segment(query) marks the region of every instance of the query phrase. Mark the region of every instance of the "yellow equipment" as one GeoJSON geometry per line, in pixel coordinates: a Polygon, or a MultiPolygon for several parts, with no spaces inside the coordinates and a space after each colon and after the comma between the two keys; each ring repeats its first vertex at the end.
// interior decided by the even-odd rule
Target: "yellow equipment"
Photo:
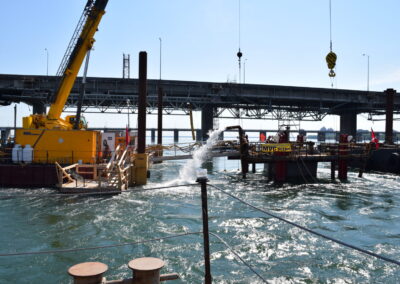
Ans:
{"type": "Polygon", "coordinates": [[[55,160],[70,157],[68,161],[74,163],[80,161],[87,163],[95,162],[96,154],[99,148],[98,141],[98,132],[83,130],[88,126],[82,117],[79,122],[78,130],[73,130],[76,117],[74,115],[68,116],[64,119],[61,118],[62,111],[69,96],[83,61],[88,51],[92,48],[94,41],[94,36],[105,10],[108,0],[88,0],[80,20],[65,54],[58,73],[62,78],[54,95],[52,103],[47,114],[34,114],[23,118],[23,129],[17,129],[15,136],[15,143],[23,146],[30,144],[35,149],[33,162],[41,162],[45,161],[43,151],[46,151],[46,160],[49,161],[49,154],[51,158],[50,162],[55,160]]]}

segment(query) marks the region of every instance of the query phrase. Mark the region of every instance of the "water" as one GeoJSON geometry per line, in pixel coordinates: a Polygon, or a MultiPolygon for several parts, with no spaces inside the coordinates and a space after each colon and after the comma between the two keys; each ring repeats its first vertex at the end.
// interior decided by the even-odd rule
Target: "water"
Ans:
{"type": "MultiPolygon", "coordinates": [[[[1,253],[29,251],[37,251],[98,246],[135,241],[201,230],[201,203],[199,186],[189,186],[146,192],[131,192],[112,197],[0,198],[0,230],[1,253]]],[[[317,182],[308,185],[292,184],[276,187],[267,181],[259,166],[256,174],[249,174],[247,180],[242,180],[238,168],[240,163],[222,158],[216,158],[202,165],[207,169],[210,182],[255,205],[322,233],[394,259],[400,260],[400,189],[398,176],[366,173],[363,178],[357,178],[357,172],[349,172],[349,183],[330,183],[330,170],[328,164],[320,164],[317,182]]],[[[210,230],[221,236],[250,264],[265,278],[274,283],[400,283],[400,269],[396,266],[339,246],[257,212],[209,187],[209,206],[210,230]]],[[[0,283],[70,283],[70,278],[65,271],[74,264],[86,261],[100,261],[109,265],[108,280],[131,276],[127,264],[131,259],[144,256],[159,257],[167,261],[163,273],[177,272],[182,279],[171,283],[202,283],[203,273],[203,257],[202,236],[193,235],[141,245],[96,250],[44,255],[0,257],[0,283]]],[[[236,259],[232,253],[219,241],[211,236],[212,273],[215,283],[260,283],[259,279],[236,259]]],[[[169,161],[153,166],[148,188],[163,185],[172,181],[192,183],[195,179],[191,174],[183,175],[183,169],[188,167],[188,161],[169,161]]],[[[2,193],[27,193],[19,189],[3,189],[2,193]]],[[[51,190],[41,189],[32,192],[47,194],[51,190]]]]}

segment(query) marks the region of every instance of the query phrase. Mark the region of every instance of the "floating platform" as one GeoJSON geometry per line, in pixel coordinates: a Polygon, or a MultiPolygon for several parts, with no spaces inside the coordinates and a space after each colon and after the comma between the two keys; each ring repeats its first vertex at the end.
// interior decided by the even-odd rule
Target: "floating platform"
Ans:
{"type": "Polygon", "coordinates": [[[112,195],[119,194],[123,191],[114,187],[108,186],[99,186],[98,182],[94,181],[87,181],[83,182],[75,182],[77,183],[71,182],[72,183],[63,184],[63,186],[59,188],[59,192],[61,193],[70,194],[98,194],[105,195],[109,194],[112,195]]]}

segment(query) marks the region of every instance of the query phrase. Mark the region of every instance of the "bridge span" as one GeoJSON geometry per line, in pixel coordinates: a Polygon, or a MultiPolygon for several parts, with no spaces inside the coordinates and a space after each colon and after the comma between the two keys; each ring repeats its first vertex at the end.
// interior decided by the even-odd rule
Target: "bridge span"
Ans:
{"type": "MultiPolygon", "coordinates": [[[[205,136],[208,130],[212,128],[214,118],[272,119],[281,121],[294,120],[320,120],[330,114],[340,116],[340,132],[356,135],[357,126],[357,114],[364,113],[380,115],[389,113],[386,132],[392,133],[393,113],[400,113],[400,99],[395,90],[389,89],[384,92],[377,92],[353,90],[267,85],[206,82],[166,80],[148,80],[148,113],[155,112],[158,106],[157,95],[160,88],[162,89],[164,114],[183,114],[188,113],[190,108],[202,112],[202,135],[205,136]],[[387,111],[388,104],[393,107],[387,111]]],[[[130,111],[135,114],[138,100],[138,79],[132,79],[89,77],[86,84],[86,92],[83,104],[84,112],[122,112],[127,109],[127,98],[130,102],[130,111]]],[[[52,100],[52,95],[59,78],[55,76],[21,75],[0,74],[0,105],[7,105],[14,102],[22,102],[32,105],[34,113],[43,113],[52,100]]],[[[74,109],[77,105],[82,78],[77,78],[66,107],[74,109]]]]}

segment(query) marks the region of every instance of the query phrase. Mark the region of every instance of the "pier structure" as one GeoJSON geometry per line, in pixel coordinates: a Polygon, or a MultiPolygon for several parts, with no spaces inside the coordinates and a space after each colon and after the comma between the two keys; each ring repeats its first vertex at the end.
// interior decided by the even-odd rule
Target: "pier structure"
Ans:
{"type": "MultiPolygon", "coordinates": [[[[356,137],[357,123],[357,114],[366,113],[373,115],[386,115],[386,131],[390,143],[393,129],[393,114],[400,112],[400,98],[392,88],[382,92],[320,88],[248,84],[163,80],[148,80],[147,114],[156,113],[162,103],[163,114],[188,115],[189,111],[188,104],[193,111],[201,111],[201,131],[200,136],[205,139],[209,130],[213,128],[213,119],[220,118],[263,119],[284,120],[291,119],[320,121],[327,115],[340,115],[340,133],[345,133],[356,137]],[[162,101],[159,100],[160,94],[159,85],[162,85],[162,101]]],[[[83,108],[86,113],[101,113],[110,112],[121,113],[127,109],[126,102],[128,98],[131,103],[131,112],[137,112],[139,79],[128,79],[92,77],[87,79],[83,108]]],[[[34,113],[44,113],[46,107],[50,104],[51,96],[59,78],[52,76],[16,75],[1,74],[0,79],[0,104],[5,105],[15,102],[22,102],[32,105],[34,113]]],[[[77,107],[82,78],[78,78],[67,101],[67,108],[73,108],[77,107]]]]}
{"type": "MultiPolygon", "coordinates": [[[[187,132],[185,133],[191,132],[191,128],[164,128],[160,130],[157,128],[147,128],[146,131],[148,136],[150,136],[150,141],[153,145],[157,140],[157,144],[162,145],[162,136],[168,134],[173,136],[174,142],[180,142],[182,137],[182,133],[187,132]],[[161,144],[159,141],[159,136],[161,139],[161,144]]],[[[310,130],[303,130],[305,134],[315,138],[319,142],[334,141],[339,142],[340,131],[332,131],[310,130]]],[[[5,145],[10,137],[14,127],[0,127],[0,144],[5,145]]],[[[371,137],[370,131],[357,131],[356,136],[353,138],[358,142],[366,142],[370,141],[371,137]]],[[[276,133],[279,129],[246,129],[246,133],[256,133],[260,135],[262,134],[267,136],[276,133]]],[[[89,130],[110,131],[124,132],[127,128],[115,127],[90,127],[89,130]]],[[[195,129],[196,137],[196,141],[202,141],[202,129],[195,129]]],[[[379,141],[383,141],[385,136],[385,132],[376,131],[375,134],[379,141]]],[[[392,138],[393,143],[400,141],[400,132],[394,132],[392,138]]],[[[289,133],[298,135],[298,130],[289,130],[289,133]]],[[[222,132],[221,134],[220,141],[227,135],[222,132]]],[[[137,128],[130,128],[131,131],[137,131],[137,128]]],[[[237,132],[233,130],[227,130],[224,132],[237,132]]]]}

